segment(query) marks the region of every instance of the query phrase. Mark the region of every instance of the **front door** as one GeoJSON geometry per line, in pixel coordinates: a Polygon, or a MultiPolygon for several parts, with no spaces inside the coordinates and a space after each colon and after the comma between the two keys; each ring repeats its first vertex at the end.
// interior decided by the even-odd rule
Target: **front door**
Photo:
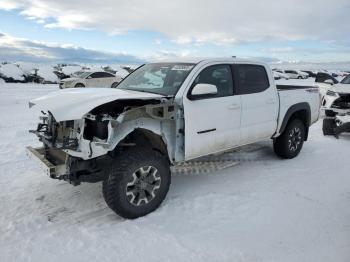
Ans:
{"type": "Polygon", "coordinates": [[[189,95],[193,87],[197,84],[202,83],[216,85],[218,93],[212,97],[201,98],[197,99],[188,96],[183,98],[185,125],[185,159],[187,160],[217,152],[223,151],[231,148],[239,144],[240,139],[241,103],[241,97],[234,95],[234,85],[232,77],[231,65],[225,64],[219,64],[206,67],[197,76],[189,91],[189,95]]]}

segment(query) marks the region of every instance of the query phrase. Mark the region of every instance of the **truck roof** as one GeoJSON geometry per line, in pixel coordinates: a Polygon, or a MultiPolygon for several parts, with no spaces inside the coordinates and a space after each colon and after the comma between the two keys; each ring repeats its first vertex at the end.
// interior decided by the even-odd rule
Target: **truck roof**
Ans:
{"type": "Polygon", "coordinates": [[[250,62],[256,64],[262,64],[266,65],[266,63],[258,61],[250,60],[246,59],[242,59],[233,57],[223,57],[207,58],[200,57],[196,58],[180,58],[168,59],[159,61],[155,61],[151,63],[189,63],[198,64],[202,62],[206,63],[215,62],[230,62],[230,61],[238,63],[240,62],[245,63],[250,62]]]}

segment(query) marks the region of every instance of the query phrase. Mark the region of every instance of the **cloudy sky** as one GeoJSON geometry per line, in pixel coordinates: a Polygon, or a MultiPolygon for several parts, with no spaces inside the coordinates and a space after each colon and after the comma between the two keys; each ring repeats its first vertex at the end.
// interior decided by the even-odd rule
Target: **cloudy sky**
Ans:
{"type": "Polygon", "coordinates": [[[143,60],[155,60],[176,57],[197,57],[228,56],[253,57],[269,61],[344,62],[350,61],[350,0],[335,0],[331,1],[321,0],[266,0],[262,1],[250,0],[217,0],[213,1],[201,0],[178,0],[174,1],[158,0],[83,0],[0,0],[0,60],[96,62],[137,62],[143,60]]]}

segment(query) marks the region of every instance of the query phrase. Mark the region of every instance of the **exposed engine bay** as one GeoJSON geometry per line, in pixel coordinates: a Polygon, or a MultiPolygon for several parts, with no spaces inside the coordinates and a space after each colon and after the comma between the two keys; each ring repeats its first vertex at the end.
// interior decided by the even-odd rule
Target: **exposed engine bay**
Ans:
{"type": "MultiPolygon", "coordinates": [[[[44,145],[44,149],[42,153],[52,164],[62,168],[50,175],[54,178],[67,180],[72,183],[89,182],[90,177],[95,181],[98,177],[98,173],[103,171],[99,167],[108,164],[107,162],[112,160],[113,155],[121,152],[127,147],[141,145],[144,143],[151,144],[152,147],[169,155],[169,160],[173,161],[176,149],[171,146],[175,144],[176,137],[175,120],[175,108],[172,99],[163,98],[165,99],[135,100],[129,100],[113,101],[102,105],[95,108],[85,115],[84,119],[63,121],[57,122],[53,114],[49,112],[43,112],[36,130],[29,131],[35,133],[44,145]],[[93,173],[95,176],[88,176],[93,173]]],[[[100,174],[102,179],[103,174],[100,174]]]]}

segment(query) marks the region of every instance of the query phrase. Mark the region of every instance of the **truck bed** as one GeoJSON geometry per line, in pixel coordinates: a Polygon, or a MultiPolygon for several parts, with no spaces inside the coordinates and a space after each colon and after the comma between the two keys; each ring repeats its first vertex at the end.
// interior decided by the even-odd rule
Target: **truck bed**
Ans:
{"type": "Polygon", "coordinates": [[[313,86],[299,85],[276,85],[278,91],[280,106],[279,113],[278,126],[276,136],[280,135],[280,129],[282,125],[283,119],[287,112],[289,108],[295,105],[297,106],[298,104],[307,103],[310,105],[311,117],[310,121],[310,125],[318,120],[319,116],[319,111],[321,104],[321,98],[318,87],[313,86]]]}

